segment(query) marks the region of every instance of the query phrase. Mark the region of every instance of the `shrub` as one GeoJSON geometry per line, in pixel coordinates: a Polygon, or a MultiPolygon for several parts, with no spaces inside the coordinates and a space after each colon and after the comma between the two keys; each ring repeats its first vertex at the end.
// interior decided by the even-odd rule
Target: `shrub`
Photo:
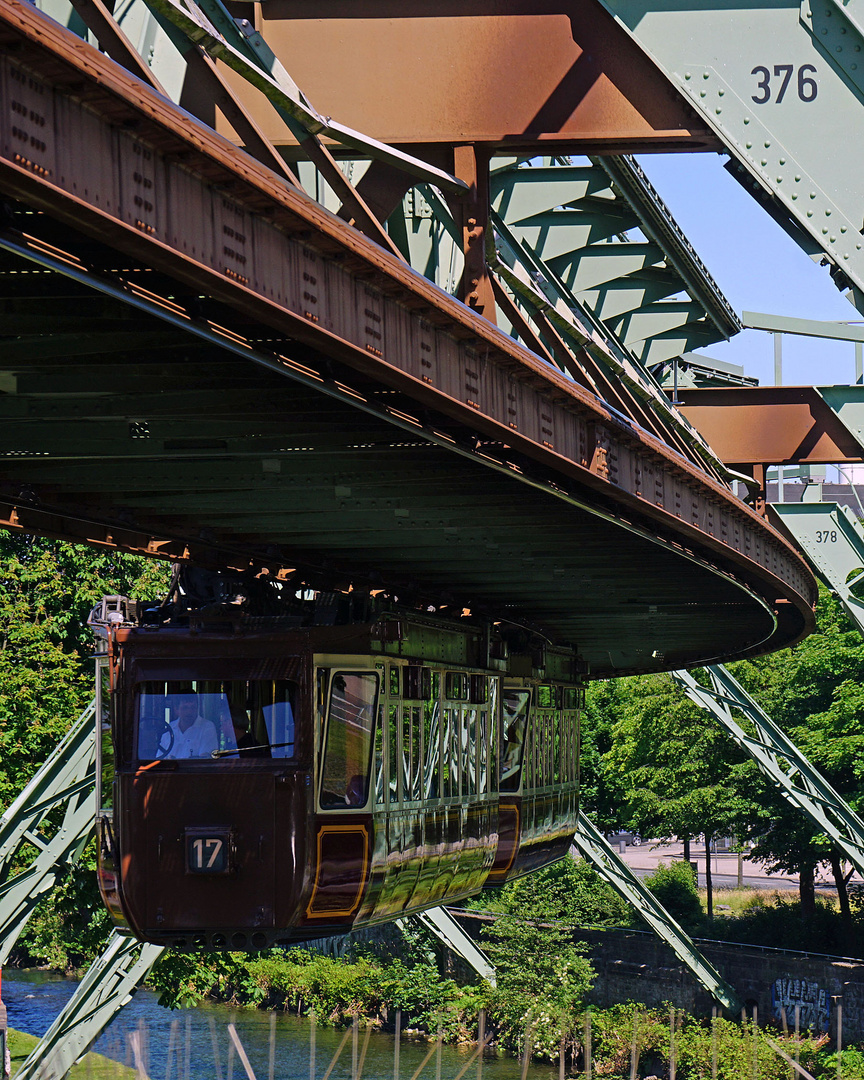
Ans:
{"type": "Polygon", "coordinates": [[[644,879],[644,883],[676,920],[690,933],[698,932],[705,924],[698,892],[692,869],[687,862],[679,861],[670,864],[660,863],[656,871],[644,879]]]}

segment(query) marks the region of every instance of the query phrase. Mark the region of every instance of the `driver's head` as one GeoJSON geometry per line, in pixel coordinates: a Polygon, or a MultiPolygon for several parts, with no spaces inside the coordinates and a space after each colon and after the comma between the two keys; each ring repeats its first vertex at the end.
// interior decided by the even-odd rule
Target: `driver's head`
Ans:
{"type": "Polygon", "coordinates": [[[198,702],[196,694],[183,694],[178,700],[177,705],[178,719],[192,721],[197,717],[198,711],[198,702]]]}

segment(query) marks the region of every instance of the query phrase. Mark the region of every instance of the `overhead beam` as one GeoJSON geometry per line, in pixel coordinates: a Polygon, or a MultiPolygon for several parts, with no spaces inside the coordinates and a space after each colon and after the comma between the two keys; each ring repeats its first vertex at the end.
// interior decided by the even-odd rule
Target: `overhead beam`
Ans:
{"type": "Polygon", "coordinates": [[[857,342],[864,342],[864,325],[841,322],[815,320],[744,311],[741,317],[744,328],[758,329],[776,333],[784,333],[819,338],[857,342]]]}
{"type": "Polygon", "coordinates": [[[864,460],[864,448],[816,387],[766,387],[679,389],[680,410],[688,421],[699,431],[726,464],[737,469],[755,465],[857,463],[864,460]]]}
{"type": "MultiPolygon", "coordinates": [[[[334,1],[302,0],[289,6],[263,4],[257,28],[322,114],[329,114],[392,145],[411,147],[432,157],[430,143],[444,148],[460,143],[484,145],[509,154],[566,151],[628,152],[641,148],[715,149],[718,145],[703,122],[593,0],[563,0],[539,10],[533,0],[505,0],[479,10],[452,9],[430,0],[373,0],[359,7],[334,1]]],[[[259,111],[261,125],[275,142],[286,137],[259,111]]]]}

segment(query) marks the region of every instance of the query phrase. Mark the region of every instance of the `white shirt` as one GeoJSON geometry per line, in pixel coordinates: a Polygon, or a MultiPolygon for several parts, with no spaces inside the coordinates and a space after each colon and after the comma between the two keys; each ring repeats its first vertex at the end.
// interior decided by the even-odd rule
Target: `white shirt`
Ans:
{"type": "Polygon", "coordinates": [[[174,735],[174,742],[170,750],[164,757],[170,759],[181,759],[210,757],[213,750],[217,749],[218,744],[216,730],[212,723],[199,715],[185,732],[180,729],[179,720],[174,721],[169,725],[174,735]]]}

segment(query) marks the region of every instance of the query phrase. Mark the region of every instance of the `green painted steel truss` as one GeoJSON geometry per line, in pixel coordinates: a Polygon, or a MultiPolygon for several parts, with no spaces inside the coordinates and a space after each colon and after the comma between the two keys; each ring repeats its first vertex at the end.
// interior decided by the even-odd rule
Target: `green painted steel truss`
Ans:
{"type": "Polygon", "coordinates": [[[702,954],[689,936],[652,893],[633,873],[591,821],[580,811],[575,843],[582,855],[605,881],[613,887],[642,917],[659,937],[668,944],[680,961],[685,964],[700,984],[724,1007],[734,1015],[741,1009],[741,1003],[734,990],[702,954]]]}
{"type": "Polygon", "coordinates": [[[77,861],[93,831],[95,817],[93,793],[95,778],[95,705],[94,701],[81,715],[33,778],[0,818],[0,967],[7,960],[10,950],[41,898],[53,888],[59,874],[77,861]],[[28,844],[37,850],[28,869],[16,872],[14,867],[28,844]],[[59,825],[53,824],[48,816],[59,807],[65,808],[59,825]]]}
{"type": "Polygon", "coordinates": [[[730,170],[757,199],[765,205],[807,253],[827,264],[837,286],[850,289],[856,308],[864,311],[864,242],[860,233],[864,208],[864,143],[857,134],[864,104],[864,70],[859,59],[864,41],[864,5],[861,0],[783,0],[769,3],[730,4],[724,0],[699,0],[683,5],[646,0],[600,0],[719,137],[731,155],[730,170]]]}
{"type": "Polygon", "coordinates": [[[710,682],[706,685],[684,670],[673,672],[672,677],[692,700],[712,715],[754,760],[762,772],[777,785],[785,798],[804,813],[844,854],[860,874],[864,874],[864,822],[775,723],[722,665],[705,668],[710,682]]]}

